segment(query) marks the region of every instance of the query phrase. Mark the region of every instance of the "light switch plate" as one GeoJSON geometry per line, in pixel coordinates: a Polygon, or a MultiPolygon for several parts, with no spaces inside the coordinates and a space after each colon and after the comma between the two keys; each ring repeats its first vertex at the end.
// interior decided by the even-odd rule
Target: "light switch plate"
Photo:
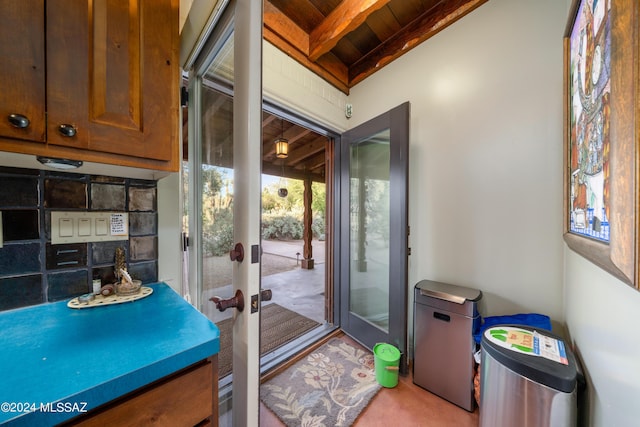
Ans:
{"type": "Polygon", "coordinates": [[[108,234],[109,228],[109,221],[105,218],[96,218],[95,221],[95,231],[97,236],[105,236],[108,234]]]}
{"type": "Polygon", "coordinates": [[[59,228],[58,229],[57,236],[64,238],[68,238],[73,237],[74,233],[74,223],[73,219],[69,218],[59,218],[57,222],[59,228]]]}
{"type": "Polygon", "coordinates": [[[51,211],[51,244],[60,244],[124,240],[129,239],[128,230],[128,213],[122,212],[83,212],[51,211]]]}
{"type": "Polygon", "coordinates": [[[92,227],[91,228],[92,220],[89,218],[80,218],[78,221],[78,235],[81,236],[90,236],[92,227]]]}

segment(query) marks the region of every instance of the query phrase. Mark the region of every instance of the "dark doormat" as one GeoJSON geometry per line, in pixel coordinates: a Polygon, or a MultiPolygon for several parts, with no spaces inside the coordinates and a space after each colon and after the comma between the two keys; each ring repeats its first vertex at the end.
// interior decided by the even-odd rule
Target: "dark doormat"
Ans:
{"type": "MultiPolygon", "coordinates": [[[[261,329],[261,339],[260,354],[264,355],[277,348],[282,346],[321,324],[313,320],[294,312],[275,303],[262,306],[261,329]]],[[[219,373],[219,379],[231,373],[232,367],[232,335],[233,319],[227,319],[216,324],[220,331],[220,352],[218,353],[219,373]]]]}

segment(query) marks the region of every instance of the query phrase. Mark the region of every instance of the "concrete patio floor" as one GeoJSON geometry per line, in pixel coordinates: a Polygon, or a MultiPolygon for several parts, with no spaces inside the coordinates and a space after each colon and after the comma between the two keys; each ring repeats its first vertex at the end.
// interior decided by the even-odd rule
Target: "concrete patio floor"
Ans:
{"type": "MultiPolygon", "coordinates": [[[[323,324],[325,320],[324,316],[325,296],[325,248],[324,241],[313,240],[312,245],[313,249],[314,269],[309,270],[298,267],[289,271],[269,275],[261,277],[261,289],[272,289],[272,300],[263,304],[275,303],[323,324]]],[[[215,323],[232,317],[234,312],[230,309],[219,312],[209,298],[215,296],[226,298],[233,296],[233,286],[229,285],[203,292],[203,313],[215,323]]],[[[262,241],[262,247],[264,253],[296,259],[296,252],[302,254],[302,241],[262,241]]]]}

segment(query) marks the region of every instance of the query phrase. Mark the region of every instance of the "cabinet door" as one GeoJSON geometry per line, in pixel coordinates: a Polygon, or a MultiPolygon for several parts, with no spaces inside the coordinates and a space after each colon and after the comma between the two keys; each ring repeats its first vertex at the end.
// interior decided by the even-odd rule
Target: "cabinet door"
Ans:
{"type": "Polygon", "coordinates": [[[43,0],[0,0],[0,10],[3,22],[0,26],[0,80],[2,96],[0,96],[0,136],[41,142],[45,142],[45,69],[44,36],[44,7],[43,0]]]}
{"type": "Polygon", "coordinates": [[[110,426],[188,426],[217,425],[217,354],[207,363],[170,378],[165,379],[149,387],[144,388],[104,407],[75,419],[63,425],[68,426],[95,427],[110,426]]]}
{"type": "Polygon", "coordinates": [[[84,0],[61,0],[48,3],[46,12],[48,143],[96,151],[167,161],[178,155],[177,145],[179,68],[177,62],[178,36],[178,0],[104,0],[88,2],[84,0]]]}

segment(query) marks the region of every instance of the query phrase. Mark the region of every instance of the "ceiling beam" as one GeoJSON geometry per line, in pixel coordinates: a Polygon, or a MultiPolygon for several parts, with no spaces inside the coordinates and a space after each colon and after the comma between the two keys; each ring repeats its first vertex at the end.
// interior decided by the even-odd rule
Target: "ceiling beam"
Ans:
{"type": "Polygon", "coordinates": [[[295,48],[306,56],[309,54],[309,35],[273,5],[270,1],[266,0],[263,4],[263,11],[264,27],[276,34],[279,34],[281,38],[287,41],[289,45],[295,48]]]}
{"type": "Polygon", "coordinates": [[[294,170],[301,170],[309,172],[316,169],[325,164],[325,153],[323,152],[318,154],[317,154],[294,166],[294,170]]]}
{"type": "Polygon", "coordinates": [[[265,127],[272,122],[277,118],[277,116],[270,114],[266,113],[264,119],[263,117],[262,125],[263,129],[265,127]]]}
{"type": "Polygon", "coordinates": [[[289,156],[285,159],[284,164],[288,166],[296,167],[299,163],[321,151],[324,152],[327,137],[323,136],[320,136],[311,142],[305,144],[290,151],[289,156]]]}
{"type": "Polygon", "coordinates": [[[295,126],[292,126],[284,132],[284,136],[288,141],[291,144],[295,142],[301,138],[309,134],[312,130],[293,125],[295,126]]]}
{"type": "Polygon", "coordinates": [[[268,175],[279,177],[283,177],[289,179],[296,179],[303,180],[309,178],[313,181],[323,183],[325,182],[325,176],[321,173],[311,173],[308,169],[305,173],[305,171],[298,170],[291,168],[285,167],[279,166],[263,161],[262,169],[262,173],[268,175]]]}
{"type": "Polygon", "coordinates": [[[407,26],[352,65],[349,71],[349,88],[353,86],[418,45],[488,1],[489,0],[448,0],[439,2],[437,6],[419,16],[407,26]]]}
{"type": "Polygon", "coordinates": [[[391,0],[343,0],[309,35],[309,47],[308,56],[310,61],[314,62],[323,55],[331,50],[340,40],[344,36],[357,28],[374,12],[385,6],[391,0]]]}

